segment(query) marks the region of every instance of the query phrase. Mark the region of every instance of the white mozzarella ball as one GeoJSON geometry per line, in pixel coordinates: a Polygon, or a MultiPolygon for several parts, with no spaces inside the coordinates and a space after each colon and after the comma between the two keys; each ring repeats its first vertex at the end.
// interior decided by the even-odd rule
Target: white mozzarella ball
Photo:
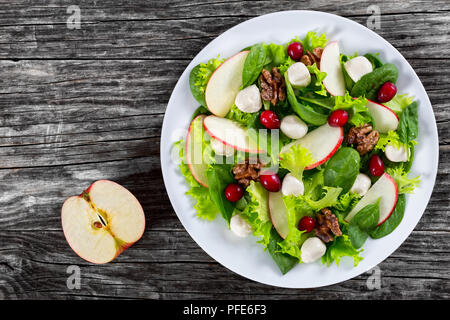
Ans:
{"type": "Polygon", "coordinates": [[[256,85],[252,85],[239,91],[235,99],[235,104],[239,110],[243,112],[250,113],[258,112],[262,106],[262,102],[260,92],[256,85]]]}
{"type": "Polygon", "coordinates": [[[297,139],[301,138],[306,135],[308,131],[308,127],[306,123],[301,120],[300,118],[295,115],[291,115],[284,117],[281,122],[280,127],[281,131],[287,136],[292,139],[297,139]]]}
{"type": "Polygon", "coordinates": [[[362,196],[364,196],[367,192],[371,186],[371,181],[370,177],[365,174],[359,173],[361,174],[358,174],[353,185],[350,190],[351,193],[356,193],[362,196]]]}
{"type": "Polygon", "coordinates": [[[236,235],[240,237],[245,237],[249,236],[252,232],[252,228],[240,215],[236,214],[231,218],[230,223],[230,228],[232,232],[236,235]]]}
{"type": "Polygon", "coordinates": [[[344,63],[344,67],[347,73],[354,82],[357,82],[363,76],[373,71],[372,63],[365,57],[363,56],[357,56],[344,63]]]}
{"type": "Polygon", "coordinates": [[[211,138],[211,146],[214,151],[216,155],[223,156],[230,156],[234,155],[235,149],[230,146],[225,145],[225,144],[218,140],[213,138],[211,138]]]}
{"type": "Polygon", "coordinates": [[[406,162],[408,159],[408,154],[406,149],[402,145],[398,150],[396,146],[390,145],[386,145],[385,150],[385,154],[388,159],[393,162],[406,162]]]}
{"type": "Polygon", "coordinates": [[[326,245],[317,237],[311,237],[306,240],[303,244],[301,248],[301,258],[304,263],[311,263],[317,260],[323,256],[325,254],[326,250],[326,245]]]}
{"type": "Polygon", "coordinates": [[[288,173],[284,178],[282,183],[282,187],[281,191],[284,196],[294,195],[296,196],[303,195],[304,193],[304,185],[302,181],[294,177],[292,174],[288,173]]]}
{"type": "Polygon", "coordinates": [[[304,63],[300,62],[296,62],[288,68],[287,72],[289,81],[294,88],[298,88],[305,87],[309,85],[311,81],[311,76],[309,71],[304,63]]]}

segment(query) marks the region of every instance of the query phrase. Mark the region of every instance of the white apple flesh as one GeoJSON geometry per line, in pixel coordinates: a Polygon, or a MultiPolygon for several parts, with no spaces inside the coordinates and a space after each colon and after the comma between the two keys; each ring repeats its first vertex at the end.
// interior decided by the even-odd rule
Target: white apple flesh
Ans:
{"type": "Polygon", "coordinates": [[[379,218],[378,225],[381,225],[392,213],[394,209],[398,199],[398,189],[396,184],[393,178],[388,174],[384,173],[374,185],[369,189],[365,195],[356,205],[346,217],[345,220],[348,222],[362,209],[367,205],[376,203],[380,198],[379,209],[379,218]]]}
{"type": "Polygon", "coordinates": [[[219,117],[224,117],[229,111],[233,104],[241,86],[242,86],[242,74],[245,61],[249,51],[242,51],[224,61],[212,74],[207,84],[205,91],[205,99],[208,109],[215,115],[219,117]]]}
{"type": "Polygon", "coordinates": [[[286,152],[294,144],[299,144],[309,150],[315,160],[315,162],[305,168],[307,170],[312,169],[324,163],[334,155],[342,143],[344,136],[344,130],[340,127],[332,127],[327,123],[308,133],[302,138],[288,144],[281,149],[280,153],[280,157],[282,157],[282,153],[286,152]]]}
{"type": "Polygon", "coordinates": [[[340,61],[340,52],[339,45],[337,41],[332,41],[327,44],[324,49],[321,57],[320,64],[320,71],[327,74],[323,82],[326,89],[332,96],[344,96],[346,92],[345,82],[343,73],[340,61]]]}
{"type": "Polygon", "coordinates": [[[67,241],[72,249],[83,259],[96,264],[108,263],[141,238],[145,228],[145,216],[141,205],[131,192],[117,183],[107,180],[99,180],[94,183],[85,191],[81,195],[68,198],[63,205],[61,215],[63,231],[67,241]]]}
{"type": "Polygon", "coordinates": [[[211,115],[206,117],[203,122],[205,129],[211,137],[218,140],[228,146],[240,151],[252,153],[261,153],[265,151],[259,149],[253,141],[249,138],[248,131],[242,127],[236,122],[225,118],[221,118],[216,116],[211,115]]]}
{"type": "Polygon", "coordinates": [[[286,207],[283,200],[283,194],[280,192],[268,192],[268,206],[271,220],[273,225],[280,236],[284,239],[287,237],[289,230],[286,207]]]}
{"type": "Polygon", "coordinates": [[[195,180],[201,185],[208,188],[208,180],[206,174],[206,169],[208,168],[208,164],[203,160],[203,144],[202,142],[204,137],[200,134],[203,132],[203,122],[206,116],[207,115],[199,115],[193,119],[189,127],[188,133],[186,139],[186,161],[191,172],[195,180]]]}
{"type": "Polygon", "coordinates": [[[386,133],[391,130],[394,131],[398,128],[399,120],[396,114],[389,108],[383,105],[370,100],[368,100],[367,107],[374,121],[375,125],[375,129],[381,133],[386,133]]]}

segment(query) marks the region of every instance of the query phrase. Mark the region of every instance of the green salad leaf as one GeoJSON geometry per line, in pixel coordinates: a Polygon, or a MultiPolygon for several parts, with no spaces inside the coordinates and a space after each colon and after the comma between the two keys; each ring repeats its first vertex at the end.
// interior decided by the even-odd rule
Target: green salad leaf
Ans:
{"type": "Polygon", "coordinates": [[[343,109],[349,111],[349,123],[353,124],[354,126],[358,126],[362,125],[366,123],[372,123],[373,121],[369,111],[366,105],[368,101],[365,97],[359,97],[354,99],[348,92],[343,96],[336,96],[334,99],[334,105],[333,110],[343,109]]]}
{"type": "Polygon", "coordinates": [[[225,117],[226,118],[237,122],[243,126],[247,128],[252,126],[255,121],[259,118],[259,112],[251,113],[244,112],[239,109],[234,103],[233,105],[228,113],[225,117]]]}
{"type": "Polygon", "coordinates": [[[292,269],[299,261],[298,259],[290,255],[281,252],[280,244],[283,240],[279,235],[275,229],[276,228],[271,228],[269,236],[269,242],[267,248],[271,256],[279,268],[283,275],[292,269]]]}
{"type": "Polygon", "coordinates": [[[327,96],[328,92],[325,87],[322,81],[326,78],[327,74],[325,72],[321,72],[318,68],[315,62],[312,66],[307,66],[307,68],[312,75],[311,83],[307,88],[312,90],[317,94],[323,96],[327,96]]]}
{"type": "Polygon", "coordinates": [[[371,72],[361,77],[354,85],[351,91],[351,96],[356,97],[364,96],[368,99],[375,101],[377,97],[377,93],[380,87],[386,82],[391,82],[395,84],[397,80],[398,76],[398,70],[396,66],[390,63],[387,63],[380,67],[375,69],[371,72]]]}
{"type": "Polygon", "coordinates": [[[211,59],[206,63],[201,63],[192,69],[189,77],[189,81],[191,92],[193,96],[201,105],[206,107],[205,96],[205,92],[206,86],[212,74],[218,67],[223,61],[219,59],[219,55],[215,58],[211,59]]]}
{"type": "Polygon", "coordinates": [[[398,226],[401,222],[403,218],[405,209],[406,201],[405,194],[400,194],[395,208],[393,212],[389,218],[379,226],[374,229],[369,235],[374,239],[378,239],[383,237],[393,232],[398,226]]]}
{"type": "Polygon", "coordinates": [[[216,206],[219,210],[225,220],[229,224],[235,208],[235,204],[227,200],[224,193],[226,186],[234,181],[234,177],[231,171],[232,167],[229,165],[214,164],[209,166],[209,168],[206,173],[208,180],[209,191],[211,200],[216,206]]]}
{"type": "Polygon", "coordinates": [[[353,246],[351,241],[348,235],[344,234],[339,237],[335,237],[333,242],[327,246],[327,250],[325,254],[321,259],[323,264],[330,266],[334,261],[338,265],[343,257],[348,256],[352,258],[354,262],[354,266],[357,266],[363,258],[359,254],[364,250],[362,249],[358,250],[353,246]]]}
{"type": "Polygon", "coordinates": [[[308,51],[312,52],[313,48],[319,47],[323,48],[327,43],[329,39],[328,39],[324,33],[317,35],[317,32],[312,31],[308,31],[306,35],[302,42],[303,47],[304,51],[308,51]]]}
{"type": "Polygon", "coordinates": [[[395,167],[391,168],[387,168],[386,171],[388,174],[392,176],[396,183],[398,188],[398,192],[399,194],[410,193],[414,193],[414,189],[420,184],[420,176],[415,177],[413,178],[409,178],[408,176],[408,172],[405,172],[404,168],[402,167],[395,167]]]}
{"type": "Polygon", "coordinates": [[[252,84],[256,81],[264,66],[267,64],[268,52],[267,46],[261,43],[252,46],[245,60],[244,65],[242,76],[242,89],[252,84]]]}
{"type": "Polygon", "coordinates": [[[407,94],[396,94],[393,99],[389,101],[384,103],[384,105],[391,109],[393,111],[398,114],[401,114],[405,108],[406,109],[414,100],[414,97],[410,96],[407,94]]]}
{"type": "Polygon", "coordinates": [[[379,218],[379,200],[374,204],[370,204],[366,206],[357,213],[353,218],[348,225],[348,234],[351,242],[353,246],[357,249],[361,248],[367,239],[370,233],[376,228],[379,218]]]}
{"type": "Polygon", "coordinates": [[[360,156],[358,152],[354,149],[349,147],[341,147],[336,153],[330,160],[326,163],[324,173],[324,185],[332,187],[341,187],[343,193],[347,193],[353,185],[356,178],[359,173],[360,163],[360,156]]]}
{"type": "Polygon", "coordinates": [[[294,143],[289,149],[288,151],[282,153],[279,162],[280,166],[290,171],[293,176],[298,179],[302,181],[303,172],[306,167],[311,164],[315,161],[312,155],[308,149],[297,143],[294,143]]]}

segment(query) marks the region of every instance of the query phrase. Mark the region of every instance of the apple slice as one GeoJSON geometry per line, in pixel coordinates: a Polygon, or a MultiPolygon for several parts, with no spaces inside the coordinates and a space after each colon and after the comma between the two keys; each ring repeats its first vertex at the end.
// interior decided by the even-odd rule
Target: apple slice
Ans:
{"type": "Polygon", "coordinates": [[[282,196],[283,196],[281,192],[268,192],[268,206],[272,223],[275,228],[280,236],[284,239],[288,236],[289,228],[287,218],[287,211],[282,196]]]}
{"type": "Polygon", "coordinates": [[[398,128],[399,120],[398,116],[389,108],[383,105],[370,100],[368,100],[367,107],[375,123],[375,129],[381,133],[386,133],[391,130],[395,131],[398,128]]]}
{"type": "Polygon", "coordinates": [[[280,154],[282,158],[282,153],[288,151],[293,144],[300,144],[310,151],[315,161],[314,163],[305,168],[305,170],[312,169],[324,163],[334,155],[342,143],[344,136],[344,132],[342,127],[332,127],[327,123],[310,132],[303,137],[295,141],[288,144],[281,149],[280,154]]]}
{"type": "Polygon", "coordinates": [[[326,89],[332,96],[344,96],[346,92],[345,82],[340,61],[340,54],[339,45],[337,41],[332,41],[327,44],[324,49],[320,61],[320,71],[327,74],[323,82],[326,89]]]}
{"type": "Polygon", "coordinates": [[[394,179],[388,174],[384,173],[379,179],[368,191],[365,195],[356,205],[346,217],[345,220],[348,222],[362,209],[367,205],[376,203],[379,198],[381,198],[379,205],[379,220],[378,225],[381,225],[385,220],[389,218],[395,207],[398,199],[398,189],[394,179]]]}
{"type": "Polygon", "coordinates": [[[242,75],[245,61],[249,51],[242,51],[224,61],[214,72],[211,76],[207,84],[205,91],[205,100],[208,108],[215,116],[223,117],[228,113],[233,104],[237,94],[242,86],[242,75]]]}
{"type": "Polygon", "coordinates": [[[68,198],[63,205],[61,215],[63,231],[67,241],[72,249],[82,258],[92,263],[101,264],[109,262],[141,238],[145,228],[145,219],[144,212],[140,204],[133,194],[117,183],[107,180],[98,180],[80,195],[68,198]]]}
{"type": "Polygon", "coordinates": [[[258,149],[255,142],[249,138],[248,131],[242,127],[236,122],[225,118],[221,118],[216,116],[211,115],[206,117],[203,122],[205,129],[210,136],[218,140],[226,145],[231,147],[237,150],[252,153],[261,153],[265,151],[258,149]]]}
{"type": "Polygon", "coordinates": [[[193,119],[189,127],[188,133],[186,139],[186,161],[191,172],[195,180],[201,185],[208,188],[208,181],[207,177],[206,172],[208,165],[203,159],[203,122],[206,116],[207,115],[199,115],[193,119]]]}

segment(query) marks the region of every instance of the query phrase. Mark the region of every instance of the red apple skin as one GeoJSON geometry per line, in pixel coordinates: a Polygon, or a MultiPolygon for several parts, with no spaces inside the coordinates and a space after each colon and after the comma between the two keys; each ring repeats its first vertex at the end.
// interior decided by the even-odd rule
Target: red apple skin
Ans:
{"type": "Polygon", "coordinates": [[[338,141],[338,142],[334,148],[329,154],[328,156],[321,160],[309,166],[305,167],[305,170],[309,170],[315,168],[320,165],[324,163],[330,159],[337,151],[341,145],[343,141],[344,137],[344,131],[342,127],[339,127],[340,131],[341,131],[341,135],[338,141]]]}
{"type": "MultiPolygon", "coordinates": [[[[380,105],[382,107],[390,111],[397,119],[398,121],[399,119],[396,113],[388,107],[378,102],[377,102],[367,99],[369,101],[374,104],[380,105]]],[[[355,99],[357,98],[352,98],[355,99]]]]}
{"type": "Polygon", "coordinates": [[[210,136],[219,141],[225,145],[230,147],[236,150],[246,152],[255,154],[259,153],[260,154],[266,152],[263,150],[258,150],[246,149],[238,147],[226,142],[223,140],[217,137],[209,130],[208,129],[206,125],[205,124],[203,125],[205,130],[210,136]]]}
{"type": "Polygon", "coordinates": [[[379,226],[385,222],[391,215],[395,208],[398,200],[398,187],[395,181],[389,174],[385,173],[384,172],[384,176],[392,182],[395,187],[396,195],[395,201],[393,206],[390,212],[387,216],[383,221],[379,222],[377,226],[379,226]]]}
{"type": "MultiPolygon", "coordinates": [[[[144,223],[141,235],[139,236],[137,240],[131,243],[127,243],[121,247],[117,248],[117,250],[116,254],[111,261],[113,261],[119,255],[139,240],[142,236],[145,230],[146,224],[146,222],[144,218],[144,223]]],[[[106,182],[115,184],[121,186],[123,189],[124,187],[119,184],[115,182],[110,180],[102,179],[103,180],[98,180],[93,183],[83,192],[80,195],[76,196],[69,197],[66,201],[73,197],[82,198],[85,193],[89,194],[90,189],[97,183],[100,182],[106,182]]],[[[65,238],[69,246],[80,258],[93,264],[99,264],[97,265],[103,264],[105,263],[100,263],[92,261],[89,260],[83,257],[75,251],[68,240],[63,227],[62,227],[65,238]]],[[[144,211],[139,201],[137,201],[139,205],[143,215],[144,215],[144,211]]],[[[64,204],[61,210],[61,223],[63,218],[62,216],[63,212],[64,204]]]]}
{"type": "MultiPolygon", "coordinates": [[[[195,174],[191,164],[187,161],[188,166],[194,178],[198,183],[204,187],[208,188],[208,185],[201,181],[200,180],[195,174]]],[[[192,120],[188,130],[187,137],[189,137],[190,133],[192,130],[193,124],[197,118],[202,117],[203,119],[207,116],[202,114],[200,115],[199,115],[192,120]]],[[[189,145],[188,144],[190,140],[191,139],[186,139],[186,153],[187,153],[189,149],[189,145]]],[[[187,155],[186,154],[186,159],[188,159],[187,155]]],[[[203,121],[202,122],[203,124],[203,121]]]]}

